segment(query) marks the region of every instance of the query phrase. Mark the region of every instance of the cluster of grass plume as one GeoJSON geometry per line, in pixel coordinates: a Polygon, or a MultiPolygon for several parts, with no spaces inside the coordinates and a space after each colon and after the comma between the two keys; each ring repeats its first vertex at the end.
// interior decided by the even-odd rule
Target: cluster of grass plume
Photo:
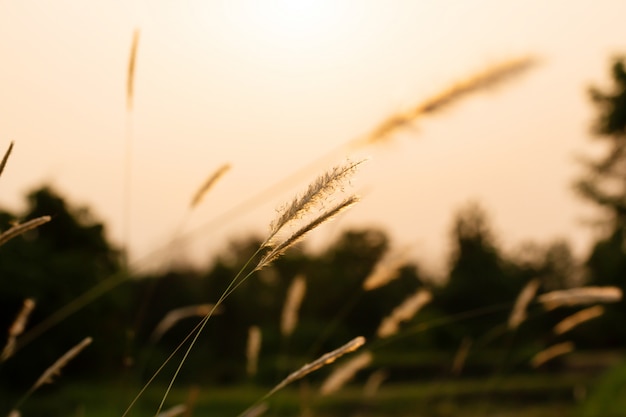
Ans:
{"type": "MultiPolygon", "coordinates": [[[[203,318],[156,371],[126,410],[126,415],[147,387],[180,349],[189,344],[159,406],[156,415],[165,417],[186,413],[185,406],[177,406],[162,412],[166,398],[187,357],[210,318],[216,313],[225,299],[257,271],[269,265],[310,232],[358,202],[357,195],[350,195],[326,208],[335,192],[342,189],[363,161],[341,164],[325,172],[309,185],[307,189],[281,208],[276,219],[270,223],[268,235],[256,252],[233,279],[215,304],[185,307],[171,311],[153,332],[153,340],[157,340],[169,329],[185,317],[199,316],[203,318]]],[[[383,121],[366,136],[340,146],[339,151],[384,142],[397,132],[423,117],[436,114],[468,96],[490,88],[530,68],[537,61],[527,57],[497,65],[459,82],[408,110],[391,116],[383,121]]],[[[565,306],[612,302],[621,300],[621,291],[614,288],[597,288],[591,287],[548,293],[535,297],[539,287],[538,281],[532,279],[520,294],[510,315],[508,326],[514,331],[526,320],[526,309],[534,299],[549,309],[565,306]]],[[[267,408],[265,401],[277,391],[364,345],[366,340],[359,336],[339,348],[325,354],[288,375],[256,403],[242,414],[249,417],[263,413],[267,408]]],[[[378,333],[378,338],[388,338],[400,332],[400,324],[413,318],[421,308],[431,301],[433,293],[421,288],[395,308],[381,323],[378,333]]],[[[327,378],[321,388],[321,393],[326,395],[336,392],[358,372],[372,364],[373,354],[369,350],[347,362],[327,378]]],[[[289,337],[297,325],[298,311],[306,291],[305,277],[297,276],[288,292],[280,325],[282,336],[289,337]]],[[[364,282],[364,291],[379,288],[397,277],[406,259],[401,255],[381,261],[364,282]]],[[[50,382],[53,376],[91,342],[91,338],[86,338],[64,355],[41,376],[27,395],[45,383],[50,382]]],[[[248,347],[248,374],[255,375],[262,341],[260,328],[253,326],[249,330],[248,347]]],[[[554,333],[562,334],[584,321],[597,317],[603,313],[602,307],[596,306],[575,314],[557,325],[554,333]]],[[[570,341],[550,347],[536,354],[531,361],[532,367],[538,367],[556,357],[572,351],[575,347],[570,341]]],[[[139,35],[137,30],[133,37],[128,69],[127,108],[130,113],[133,107],[135,70],[139,35]]],[[[191,198],[190,211],[196,208],[215,183],[231,168],[226,163],[209,177],[191,198]]],[[[284,187],[284,182],[270,187],[229,212],[229,216],[236,216],[284,187]]],[[[49,221],[48,216],[17,225],[0,235],[0,243],[49,221]]],[[[28,316],[34,305],[27,307],[26,301],[9,333],[12,346],[23,330],[28,316]]],[[[454,360],[453,373],[460,373],[471,344],[470,339],[464,339],[454,360]]],[[[381,369],[371,374],[365,389],[372,395],[387,376],[381,369]]],[[[107,292],[108,288],[80,301],[82,305],[107,292]]],[[[0,165],[0,174],[12,149],[12,143],[0,165]]],[[[61,318],[80,309],[78,305],[61,318]]],[[[321,161],[316,161],[307,168],[317,166],[321,161]]],[[[120,277],[116,277],[115,284],[124,281],[120,277]]],[[[291,175],[290,180],[300,176],[291,175]]],[[[221,222],[223,217],[214,221],[221,222]]]]}
{"type": "MultiPolygon", "coordinates": [[[[334,167],[320,175],[309,186],[305,192],[295,197],[290,203],[285,205],[279,210],[278,217],[270,224],[268,236],[253,255],[246,262],[243,267],[236,275],[210,310],[156,371],[125,411],[124,416],[128,414],[135,403],[164,367],[185,344],[189,343],[158,407],[157,414],[161,411],[170,391],[187,358],[209,320],[226,298],[257,271],[267,266],[313,230],[331,219],[358,201],[358,197],[354,195],[349,196],[339,203],[329,208],[324,208],[329,196],[339,188],[343,187],[363,161],[355,162],[349,162],[334,167]],[[279,235],[287,226],[295,223],[301,223],[296,230],[279,239],[279,235]],[[261,258],[254,264],[256,257],[261,258]]],[[[317,361],[291,375],[275,389],[279,389],[293,380],[307,374],[320,367],[321,362],[317,361]]],[[[249,339],[257,341],[250,344],[249,363],[253,363],[260,346],[260,330],[252,331],[249,339]]],[[[345,348],[332,352],[337,357],[355,347],[354,343],[345,348]]],[[[325,356],[324,363],[331,363],[333,355],[325,356]]],[[[249,365],[250,370],[255,370],[254,366],[249,365]]]]}

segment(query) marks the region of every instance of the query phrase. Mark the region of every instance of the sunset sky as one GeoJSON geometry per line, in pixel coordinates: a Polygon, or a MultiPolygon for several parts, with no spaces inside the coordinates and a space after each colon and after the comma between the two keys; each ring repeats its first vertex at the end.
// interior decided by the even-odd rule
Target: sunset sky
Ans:
{"type": "Polygon", "coordinates": [[[509,251],[530,240],[545,244],[558,238],[568,239],[580,256],[587,252],[594,233],[582,222],[598,213],[576,196],[570,184],[584,172],[575,158],[601,151],[590,139],[590,125],[595,114],[586,92],[590,85],[607,86],[609,60],[618,53],[626,54],[626,2],[615,0],[496,1],[348,0],[184,0],[180,1],[82,0],[32,1],[0,1],[0,148],[15,140],[15,150],[0,183],[4,207],[20,209],[25,192],[41,184],[51,184],[74,204],[87,205],[107,224],[110,238],[119,245],[124,242],[124,153],[129,140],[132,150],[130,233],[131,259],[137,260],[168,242],[175,233],[196,232],[187,241],[185,258],[208,261],[208,253],[224,249],[231,238],[265,233],[277,207],[328,167],[349,155],[336,148],[367,133],[384,119],[491,65],[528,54],[539,58],[538,66],[499,87],[466,98],[442,113],[423,120],[385,144],[361,149],[353,158],[371,158],[352,182],[351,189],[364,195],[363,201],[335,222],[316,231],[312,243],[336,238],[344,228],[366,226],[384,227],[398,246],[409,245],[417,261],[435,272],[445,264],[453,213],[469,201],[478,201],[487,209],[500,244],[509,251]],[[309,174],[237,216],[223,217],[241,202],[317,160],[309,174]],[[186,216],[190,198],[207,176],[226,162],[233,166],[196,211],[186,216]],[[139,29],[133,110],[126,108],[127,66],[134,29],[139,29]]]}

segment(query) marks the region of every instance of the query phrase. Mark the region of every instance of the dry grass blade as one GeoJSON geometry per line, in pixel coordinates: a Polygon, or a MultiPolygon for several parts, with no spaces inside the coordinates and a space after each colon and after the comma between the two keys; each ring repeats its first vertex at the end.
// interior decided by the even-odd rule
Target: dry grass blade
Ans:
{"type": "Polygon", "coordinates": [[[257,326],[250,326],[248,333],[248,339],[246,352],[247,362],[246,370],[248,375],[252,376],[256,375],[258,367],[258,359],[262,341],[262,334],[260,328],[257,326]]]}
{"type": "Polygon", "coordinates": [[[536,368],[540,366],[550,360],[554,358],[573,351],[575,347],[572,342],[564,342],[552,346],[538,353],[532,358],[531,363],[532,367],[536,368]]]}
{"type": "Polygon", "coordinates": [[[395,132],[408,126],[422,116],[436,113],[474,93],[490,88],[526,70],[535,64],[536,60],[530,57],[524,57],[519,59],[511,60],[491,67],[486,70],[453,85],[440,93],[433,96],[405,112],[392,115],[381,123],[368,135],[364,138],[356,141],[352,144],[357,146],[373,144],[387,139],[395,132]]]}
{"type": "Polygon", "coordinates": [[[7,342],[0,356],[0,362],[4,362],[13,354],[17,337],[22,334],[26,326],[29,317],[35,306],[35,301],[32,299],[25,299],[19,313],[10,328],[9,327],[7,342]]]}
{"type": "Polygon", "coordinates": [[[337,349],[323,355],[316,360],[303,366],[298,370],[290,374],[267,394],[265,398],[266,398],[291,383],[302,378],[326,365],[330,364],[340,357],[361,347],[365,342],[365,337],[359,336],[337,349]]]}
{"type": "Polygon", "coordinates": [[[356,375],[359,371],[365,368],[371,364],[373,356],[369,350],[358,355],[333,371],[321,386],[320,391],[321,395],[327,395],[337,391],[356,375]]]}
{"type": "Polygon", "coordinates": [[[582,323],[598,317],[602,315],[605,311],[603,306],[595,306],[582,310],[567,317],[558,323],[553,329],[555,334],[559,335],[564,333],[572,329],[582,323]]]}
{"type": "Polygon", "coordinates": [[[518,296],[513,309],[509,317],[508,326],[511,329],[517,329],[522,322],[526,319],[526,310],[528,305],[534,297],[539,287],[540,283],[538,279],[533,279],[527,283],[518,296]]]}
{"type": "Polygon", "coordinates": [[[48,216],[40,216],[42,217],[35,218],[20,224],[15,225],[8,230],[0,234],[0,245],[4,244],[13,238],[19,235],[42,225],[50,221],[52,217],[48,216]]]}
{"type": "Polygon", "coordinates": [[[601,287],[597,287],[589,286],[549,292],[539,296],[538,300],[548,311],[563,306],[571,306],[598,303],[610,303],[619,302],[622,298],[622,292],[620,288],[611,286],[601,287]]]}
{"type": "MultiPolygon", "coordinates": [[[[213,304],[200,304],[202,305],[197,305],[178,308],[170,311],[165,316],[158,324],[150,337],[151,342],[154,343],[161,339],[162,336],[178,322],[183,319],[191,317],[203,317],[210,313],[214,307],[213,304]]],[[[217,309],[212,313],[219,314],[221,310],[217,309]]]]}
{"type": "Polygon", "coordinates": [[[0,175],[2,174],[7,163],[9,157],[12,151],[14,144],[15,143],[11,142],[0,163],[0,175]]]}
{"type": "Polygon", "coordinates": [[[231,168],[230,164],[226,163],[219,168],[212,174],[209,176],[203,184],[197,191],[191,201],[190,205],[190,209],[195,208],[202,200],[207,193],[224,174],[231,168]]]}
{"type": "Polygon", "coordinates": [[[134,89],[134,84],[136,65],[136,60],[140,33],[139,29],[135,29],[133,33],[133,37],[131,45],[129,60],[128,64],[127,79],[127,89],[126,93],[127,103],[127,109],[131,111],[133,107],[134,89]]]}
{"type": "Polygon", "coordinates": [[[358,197],[354,196],[351,196],[346,199],[332,208],[322,214],[295,232],[289,237],[270,251],[260,260],[255,269],[256,270],[260,270],[282,255],[287,250],[301,240],[308,233],[320,225],[331,219],[349,207],[358,202],[358,197]]]}
{"type": "Polygon", "coordinates": [[[52,383],[55,376],[59,375],[62,368],[74,358],[87,346],[92,343],[92,337],[87,337],[60,357],[54,364],[45,371],[35,383],[29,392],[33,392],[41,386],[48,383],[52,383]]]}
{"type": "Polygon", "coordinates": [[[406,321],[414,317],[421,308],[431,301],[432,295],[429,291],[421,289],[408,298],[395,308],[390,315],[384,318],[377,331],[377,335],[382,338],[391,336],[399,331],[399,326],[401,322],[406,321]]]}
{"type": "Polygon", "coordinates": [[[298,275],[293,281],[288,290],[284,307],[283,308],[281,320],[281,332],[283,336],[287,336],[291,335],[296,326],[298,319],[298,312],[306,291],[306,281],[303,275],[298,275]]]}
{"type": "Polygon", "coordinates": [[[307,213],[312,206],[331,193],[346,180],[349,176],[353,174],[358,166],[365,161],[349,162],[344,165],[334,167],[317,178],[302,195],[298,196],[288,205],[279,211],[281,212],[278,218],[270,224],[270,232],[263,246],[271,246],[273,240],[276,235],[287,223],[300,218],[303,214],[307,213]]]}

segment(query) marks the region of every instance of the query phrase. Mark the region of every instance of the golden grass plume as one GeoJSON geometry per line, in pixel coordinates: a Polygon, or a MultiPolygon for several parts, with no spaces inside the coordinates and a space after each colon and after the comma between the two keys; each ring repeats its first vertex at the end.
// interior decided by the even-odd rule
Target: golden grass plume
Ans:
{"type": "Polygon", "coordinates": [[[262,246],[272,246],[274,238],[281,229],[287,224],[295,220],[299,219],[313,207],[337,189],[337,187],[341,187],[356,170],[357,167],[365,161],[362,160],[357,162],[348,162],[342,165],[335,166],[321,175],[309,185],[306,191],[302,194],[297,196],[287,205],[280,209],[278,218],[271,222],[269,235],[262,246]]]}
{"type": "Polygon", "coordinates": [[[337,391],[342,387],[360,371],[370,365],[373,359],[372,353],[368,351],[365,351],[338,367],[328,376],[321,386],[320,391],[321,395],[327,395],[337,391]]]}
{"type": "Polygon", "coordinates": [[[169,311],[157,325],[153,331],[150,337],[151,342],[154,343],[161,339],[164,334],[176,324],[183,319],[193,317],[203,317],[213,311],[213,314],[218,314],[222,312],[220,308],[213,310],[214,306],[213,304],[201,304],[199,305],[195,305],[178,308],[169,311]]]}
{"type": "Polygon", "coordinates": [[[15,143],[11,142],[0,163],[0,175],[2,174],[7,163],[13,148],[14,144],[15,143]]]}
{"type": "Polygon", "coordinates": [[[564,333],[585,322],[598,317],[602,315],[605,311],[603,306],[596,305],[582,310],[567,317],[561,321],[555,326],[553,330],[555,334],[559,335],[564,333]]]}
{"type": "Polygon", "coordinates": [[[508,324],[509,329],[517,329],[522,322],[527,318],[527,307],[534,297],[540,285],[539,279],[533,279],[528,282],[520,292],[516,300],[515,304],[509,317],[508,324]]]}
{"type": "Polygon", "coordinates": [[[260,270],[282,255],[290,248],[300,241],[307,234],[322,224],[330,220],[354,204],[359,200],[357,196],[349,196],[341,202],[324,212],[320,215],[296,231],[264,255],[258,263],[254,270],[260,270]]]}
{"type": "Polygon", "coordinates": [[[569,341],[553,345],[542,351],[536,354],[531,360],[531,365],[533,368],[537,368],[552,359],[559,356],[569,353],[573,351],[575,347],[573,343],[569,341]]]}
{"type": "Polygon", "coordinates": [[[430,291],[423,289],[421,289],[406,299],[390,313],[391,314],[384,318],[377,331],[377,335],[382,338],[388,337],[398,332],[400,323],[409,320],[432,299],[432,295],[430,291]]]}
{"type": "Polygon", "coordinates": [[[364,281],[363,288],[366,291],[372,290],[383,286],[390,282],[398,277],[401,269],[406,264],[407,260],[406,252],[395,252],[391,251],[384,254],[381,258],[375,265],[371,272],[364,281]]]}
{"type": "Polygon", "coordinates": [[[258,367],[258,359],[262,341],[262,334],[260,328],[257,326],[252,326],[249,328],[248,335],[246,352],[247,362],[246,371],[249,376],[253,376],[256,375],[258,367]]]}
{"type": "Polygon", "coordinates": [[[193,197],[190,203],[190,210],[198,206],[204,197],[223,175],[231,169],[231,165],[227,163],[221,166],[214,172],[210,175],[196,192],[193,197]]]}
{"type": "Polygon", "coordinates": [[[532,57],[522,57],[491,66],[485,70],[458,82],[404,112],[392,115],[381,123],[365,137],[352,143],[356,146],[367,145],[383,141],[389,138],[393,133],[410,125],[422,116],[434,114],[439,112],[474,93],[485,90],[512,78],[533,66],[538,61],[532,57]]]}
{"type": "Polygon", "coordinates": [[[14,351],[17,338],[20,334],[22,334],[25,328],[29,317],[35,306],[35,301],[30,298],[24,300],[22,307],[8,331],[8,337],[5,346],[0,355],[0,362],[4,362],[10,357],[11,357],[14,351]]]}
{"type": "Polygon", "coordinates": [[[52,217],[48,216],[42,216],[37,218],[29,220],[23,223],[17,224],[13,226],[9,229],[0,234],[0,245],[4,244],[10,240],[28,231],[38,227],[50,221],[52,217]]]}
{"type": "Polygon", "coordinates": [[[366,343],[365,337],[360,336],[353,339],[339,348],[327,353],[310,363],[306,364],[296,371],[290,374],[270,391],[266,396],[266,398],[291,383],[302,378],[326,365],[330,364],[340,357],[359,348],[366,343]]]}
{"type": "Polygon", "coordinates": [[[45,384],[52,383],[55,376],[59,375],[63,367],[73,359],[93,341],[92,337],[87,337],[69,350],[56,361],[47,369],[44,372],[35,383],[31,389],[30,392],[34,391],[45,384]]]}
{"type": "Polygon", "coordinates": [[[548,311],[563,306],[571,306],[598,303],[613,303],[622,300],[622,292],[620,288],[612,286],[599,287],[595,286],[589,286],[587,287],[581,287],[563,290],[552,291],[538,296],[538,300],[548,311]]]}
{"type": "Polygon", "coordinates": [[[305,295],[306,289],[306,281],[304,275],[298,275],[293,280],[287,292],[286,300],[282,311],[281,322],[281,332],[283,336],[288,336],[292,334],[296,326],[298,319],[298,312],[305,295]]]}
{"type": "Polygon", "coordinates": [[[136,67],[136,63],[138,47],[140,35],[140,29],[135,29],[133,33],[127,71],[127,87],[126,91],[127,107],[128,110],[132,110],[133,106],[134,92],[134,84],[136,67]]]}

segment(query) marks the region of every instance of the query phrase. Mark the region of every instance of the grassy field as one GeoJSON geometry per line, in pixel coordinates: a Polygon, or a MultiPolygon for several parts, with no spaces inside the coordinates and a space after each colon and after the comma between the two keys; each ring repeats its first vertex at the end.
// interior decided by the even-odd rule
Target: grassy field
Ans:
{"type": "MultiPolygon", "coordinates": [[[[365,397],[362,385],[355,385],[328,396],[319,396],[318,387],[304,381],[278,393],[268,401],[269,409],[264,415],[273,416],[314,416],[318,417],[353,416],[385,417],[394,416],[483,416],[487,415],[532,417],[551,416],[573,416],[577,405],[576,395],[583,395],[591,381],[585,375],[570,374],[566,375],[524,375],[502,378],[441,380],[402,384],[383,384],[373,396],[365,397]]],[[[63,384],[46,388],[24,406],[22,411],[23,415],[51,416],[80,416],[101,417],[121,414],[138,390],[139,386],[87,381],[83,383],[63,384]]],[[[269,388],[254,386],[218,387],[191,386],[175,388],[167,401],[170,407],[187,403],[195,416],[237,416],[267,393],[269,388]]],[[[136,416],[153,416],[157,405],[161,398],[164,387],[155,386],[147,392],[129,415],[136,416]]],[[[3,398],[4,406],[8,398],[3,398]]]]}

